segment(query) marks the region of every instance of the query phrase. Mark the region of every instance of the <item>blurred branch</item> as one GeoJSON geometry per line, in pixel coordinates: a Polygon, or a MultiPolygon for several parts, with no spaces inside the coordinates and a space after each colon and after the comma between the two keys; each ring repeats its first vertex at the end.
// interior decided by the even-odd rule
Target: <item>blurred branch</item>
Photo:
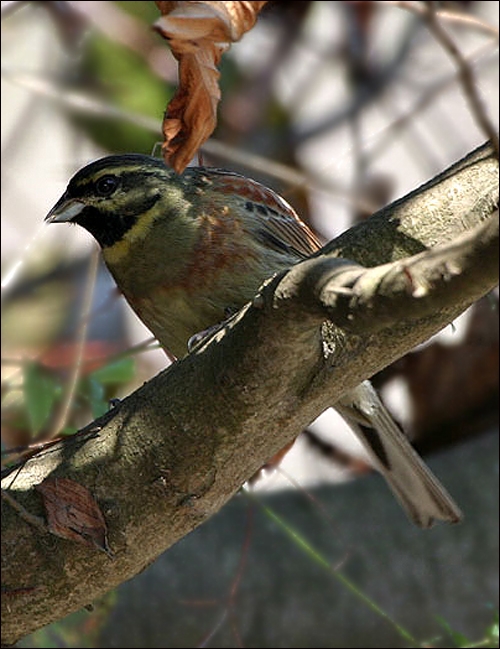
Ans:
{"type": "Polygon", "coordinates": [[[64,87],[50,79],[32,73],[2,68],[2,76],[11,82],[30,91],[53,101],[66,108],[89,115],[126,120],[135,125],[154,132],[158,132],[162,122],[156,119],[128,111],[122,109],[82,92],[74,91],[64,87]]]}
{"type": "MultiPolygon", "coordinates": [[[[402,130],[414,117],[430,105],[444,90],[452,85],[457,79],[458,73],[455,71],[450,74],[444,75],[419,94],[414,105],[402,115],[396,118],[382,131],[377,134],[374,139],[369,145],[369,150],[366,157],[372,162],[380,154],[384,152],[386,147],[393,141],[397,132],[402,130]]],[[[480,64],[485,67],[497,61],[497,56],[490,52],[491,44],[487,43],[470,53],[467,57],[467,62],[472,66],[480,64]]]]}
{"type": "Polygon", "coordinates": [[[371,104],[385,91],[412,50],[412,44],[421,22],[416,19],[410,22],[401,38],[400,44],[392,58],[384,67],[372,72],[369,85],[364,85],[359,93],[346,105],[336,113],[319,122],[301,130],[296,137],[296,143],[301,144],[325,132],[329,132],[339,127],[354,115],[358,114],[362,109],[371,104]]]}
{"type": "Polygon", "coordinates": [[[33,250],[42,234],[43,230],[43,224],[40,224],[19,254],[18,252],[18,258],[10,266],[1,279],[1,297],[2,303],[5,298],[9,290],[24,266],[27,262],[32,254],[33,250]]]}
{"type": "Polygon", "coordinates": [[[14,13],[25,5],[30,4],[25,0],[7,0],[1,2],[1,17],[2,19],[6,18],[14,13]]]}
{"type": "MultiPolygon", "coordinates": [[[[31,73],[15,71],[3,68],[1,73],[5,78],[19,86],[55,102],[59,105],[74,112],[101,117],[120,119],[160,135],[161,129],[161,120],[122,109],[87,94],[66,89],[53,81],[31,73]]],[[[244,151],[239,148],[212,138],[202,146],[202,151],[212,155],[281,180],[293,188],[306,187],[323,191],[342,198],[364,210],[373,211],[372,206],[362,202],[346,188],[336,185],[330,176],[320,174],[310,175],[281,163],[255,153],[244,151]]]]}
{"type": "Polygon", "coordinates": [[[491,142],[497,157],[499,156],[499,142],[498,135],[487,113],[480,96],[473,70],[466,58],[443,26],[438,15],[435,2],[424,2],[426,9],[422,15],[429,29],[436,39],[448,53],[455,63],[459,73],[459,78],[473,114],[478,124],[482,130],[486,138],[491,142]]]}
{"type": "Polygon", "coordinates": [[[92,304],[92,299],[96,281],[99,262],[100,259],[98,247],[94,247],[89,263],[85,288],[81,306],[81,312],[80,323],[76,335],[75,346],[76,346],[74,359],[72,363],[71,373],[68,381],[65,387],[61,404],[51,431],[45,436],[39,437],[37,441],[41,439],[52,439],[59,435],[62,431],[66,424],[82,370],[82,364],[92,304]]]}
{"type": "Polygon", "coordinates": [[[134,52],[146,61],[155,74],[168,81],[174,83],[177,77],[177,70],[175,62],[172,57],[166,56],[166,51],[164,46],[148,25],[120,7],[119,3],[106,1],[92,2],[73,0],[71,4],[89,23],[96,30],[111,40],[125,47],[134,52]]]}
{"type": "MultiPolygon", "coordinates": [[[[492,36],[498,41],[499,32],[496,27],[469,14],[462,12],[438,9],[436,9],[435,14],[438,19],[448,23],[474,29],[492,36]]],[[[411,12],[420,16],[425,17],[426,11],[421,2],[411,2],[400,0],[386,0],[376,3],[382,6],[393,5],[411,12]]]]}
{"type": "MultiPolygon", "coordinates": [[[[470,62],[477,54],[465,56],[455,45],[439,21],[441,19],[451,23],[474,28],[493,37],[498,42],[498,31],[495,27],[466,14],[446,11],[438,11],[433,7],[424,7],[421,3],[399,2],[378,2],[378,6],[391,5],[398,6],[412,13],[424,21],[439,42],[451,55],[457,66],[457,76],[463,86],[473,112],[487,139],[491,141],[498,152],[498,136],[485,111],[479,96],[470,62]]],[[[331,131],[339,127],[348,119],[370,104],[384,92],[388,84],[395,78],[395,74],[410,52],[417,25],[413,21],[407,28],[407,32],[391,62],[373,76],[369,86],[364,86],[348,105],[323,121],[303,130],[297,137],[297,142],[301,143],[326,131],[331,131]]],[[[430,6],[436,3],[423,3],[430,6]]]]}

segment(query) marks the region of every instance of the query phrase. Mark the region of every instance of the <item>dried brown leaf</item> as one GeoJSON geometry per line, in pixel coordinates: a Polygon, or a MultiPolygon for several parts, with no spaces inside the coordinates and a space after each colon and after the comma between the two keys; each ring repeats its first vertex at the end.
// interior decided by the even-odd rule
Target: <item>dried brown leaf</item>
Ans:
{"type": "Polygon", "coordinates": [[[104,517],[98,505],[88,489],[75,481],[65,478],[47,478],[35,488],[41,493],[46,511],[49,531],[56,535],[88,546],[97,548],[111,554],[107,541],[107,529],[104,517]]]}
{"type": "Polygon", "coordinates": [[[201,2],[156,2],[162,14],[153,27],[169,41],[173,54],[179,62],[179,89],[171,101],[164,116],[163,127],[164,142],[162,147],[164,158],[179,174],[184,169],[200,147],[212,133],[216,125],[216,112],[220,97],[218,64],[223,53],[255,24],[258,13],[266,2],[254,2],[210,1],[201,2]]]}

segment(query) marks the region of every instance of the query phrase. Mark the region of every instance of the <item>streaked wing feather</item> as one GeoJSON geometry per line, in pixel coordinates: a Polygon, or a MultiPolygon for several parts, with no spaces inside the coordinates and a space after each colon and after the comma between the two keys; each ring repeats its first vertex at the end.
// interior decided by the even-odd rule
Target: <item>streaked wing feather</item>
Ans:
{"type": "Polygon", "coordinates": [[[238,195],[248,210],[253,211],[259,217],[257,221],[260,232],[273,246],[282,248],[286,247],[290,253],[302,258],[306,258],[321,248],[323,244],[317,236],[305,223],[301,221],[294,209],[278,194],[258,182],[235,173],[210,168],[211,175],[217,177],[217,188],[224,194],[238,195]]]}

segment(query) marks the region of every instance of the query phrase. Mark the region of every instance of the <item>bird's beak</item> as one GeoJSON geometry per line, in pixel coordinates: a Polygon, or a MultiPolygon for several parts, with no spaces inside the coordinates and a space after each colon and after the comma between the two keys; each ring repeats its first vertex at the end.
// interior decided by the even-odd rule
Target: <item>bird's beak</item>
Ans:
{"type": "Polygon", "coordinates": [[[71,222],[82,212],[86,205],[81,201],[69,198],[64,194],[61,198],[45,217],[45,221],[49,223],[54,223],[71,222]]]}

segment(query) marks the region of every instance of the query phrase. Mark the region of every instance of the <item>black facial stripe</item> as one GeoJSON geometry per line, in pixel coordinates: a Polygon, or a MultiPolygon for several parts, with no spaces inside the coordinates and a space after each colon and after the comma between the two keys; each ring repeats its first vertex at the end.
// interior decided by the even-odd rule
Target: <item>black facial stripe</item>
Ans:
{"type": "Polygon", "coordinates": [[[91,233],[102,247],[109,247],[121,240],[127,231],[131,229],[141,216],[145,212],[153,207],[160,197],[158,194],[146,197],[140,204],[135,203],[133,211],[123,210],[115,214],[110,214],[106,211],[97,208],[92,206],[86,206],[73,222],[77,223],[91,233]]]}

